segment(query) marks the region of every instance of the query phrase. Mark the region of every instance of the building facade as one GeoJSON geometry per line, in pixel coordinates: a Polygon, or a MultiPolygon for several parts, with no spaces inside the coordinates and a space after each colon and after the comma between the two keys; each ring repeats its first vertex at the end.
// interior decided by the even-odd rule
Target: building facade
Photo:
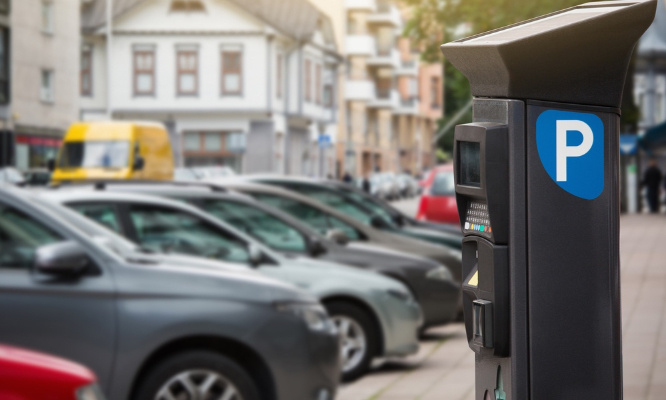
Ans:
{"type": "Polygon", "coordinates": [[[338,139],[337,153],[340,167],[338,173],[348,172],[359,177],[375,171],[392,171],[419,172],[433,164],[433,152],[432,138],[442,111],[442,65],[421,65],[418,52],[410,45],[409,39],[401,37],[403,26],[403,15],[394,3],[386,0],[344,0],[345,52],[347,60],[346,80],[344,86],[346,130],[338,139]]]}
{"type": "Polygon", "coordinates": [[[55,1],[51,0],[1,0],[0,5],[0,121],[2,128],[4,154],[0,156],[4,164],[12,164],[22,170],[45,166],[48,160],[54,158],[61,143],[63,135],[70,123],[77,119],[78,115],[80,19],[80,0],[55,1]]]}
{"type": "Polygon", "coordinates": [[[335,97],[338,69],[343,59],[338,53],[330,19],[306,0],[273,1],[263,0],[115,0],[110,53],[112,62],[107,63],[107,38],[105,0],[92,0],[82,9],[83,34],[81,80],[81,118],[85,120],[105,119],[110,116],[115,119],[161,121],[170,129],[177,165],[227,165],[242,173],[273,172],[304,175],[324,175],[335,168],[335,154],[328,144],[335,141],[338,117],[335,97]]]}

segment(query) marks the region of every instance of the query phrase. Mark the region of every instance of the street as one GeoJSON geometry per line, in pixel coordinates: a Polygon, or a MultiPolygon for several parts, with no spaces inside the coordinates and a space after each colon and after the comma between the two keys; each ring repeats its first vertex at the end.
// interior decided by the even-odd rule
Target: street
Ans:
{"type": "MultiPolygon", "coordinates": [[[[621,217],[621,252],[623,337],[624,393],[625,400],[650,400],[663,399],[666,388],[666,264],[666,247],[662,245],[666,232],[666,220],[664,216],[639,215],[621,217]]],[[[408,359],[388,362],[360,380],[341,388],[338,400],[432,400],[445,398],[449,400],[474,400],[474,355],[467,345],[463,323],[457,323],[431,330],[417,355],[408,359]]],[[[417,199],[394,203],[398,208],[409,215],[413,215],[418,205],[417,199]]]]}

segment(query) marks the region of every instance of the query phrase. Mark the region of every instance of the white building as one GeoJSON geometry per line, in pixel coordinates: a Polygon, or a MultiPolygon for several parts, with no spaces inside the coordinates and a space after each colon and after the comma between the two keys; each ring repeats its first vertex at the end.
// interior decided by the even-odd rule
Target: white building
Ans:
{"type": "Polygon", "coordinates": [[[78,86],[79,71],[80,17],[79,8],[81,0],[0,0],[0,126],[0,165],[13,164],[22,170],[45,166],[48,160],[54,158],[65,131],[70,124],[78,118],[79,103],[78,86]]]}
{"type": "Polygon", "coordinates": [[[82,10],[83,43],[81,57],[81,118],[85,120],[104,119],[110,114],[115,119],[163,121],[171,131],[177,162],[186,165],[228,165],[245,173],[274,171],[295,174],[322,175],[334,169],[335,155],[333,149],[320,149],[317,145],[320,136],[327,135],[335,141],[337,114],[333,97],[341,58],[338,54],[330,20],[306,0],[114,0],[110,72],[107,73],[106,47],[105,0],[89,0],[82,10]]]}

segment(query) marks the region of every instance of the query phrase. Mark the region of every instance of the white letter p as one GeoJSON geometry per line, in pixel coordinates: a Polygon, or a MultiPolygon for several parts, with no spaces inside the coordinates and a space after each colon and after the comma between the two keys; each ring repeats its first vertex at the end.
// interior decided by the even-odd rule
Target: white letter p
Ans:
{"type": "Polygon", "coordinates": [[[593,144],[594,140],[593,132],[590,126],[584,122],[579,120],[556,120],[556,179],[558,182],[567,181],[567,158],[572,157],[579,157],[589,152],[593,144]],[[582,143],[576,146],[567,146],[567,131],[577,131],[581,133],[583,137],[582,143]]]}

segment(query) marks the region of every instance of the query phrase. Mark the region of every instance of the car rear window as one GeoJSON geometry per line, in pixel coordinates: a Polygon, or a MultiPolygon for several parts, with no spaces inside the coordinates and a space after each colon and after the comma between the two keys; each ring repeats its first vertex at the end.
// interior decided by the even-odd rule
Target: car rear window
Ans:
{"type": "Polygon", "coordinates": [[[437,173],[433,182],[431,189],[431,195],[438,196],[451,196],[455,194],[455,189],[454,176],[452,171],[446,171],[437,173]]]}

